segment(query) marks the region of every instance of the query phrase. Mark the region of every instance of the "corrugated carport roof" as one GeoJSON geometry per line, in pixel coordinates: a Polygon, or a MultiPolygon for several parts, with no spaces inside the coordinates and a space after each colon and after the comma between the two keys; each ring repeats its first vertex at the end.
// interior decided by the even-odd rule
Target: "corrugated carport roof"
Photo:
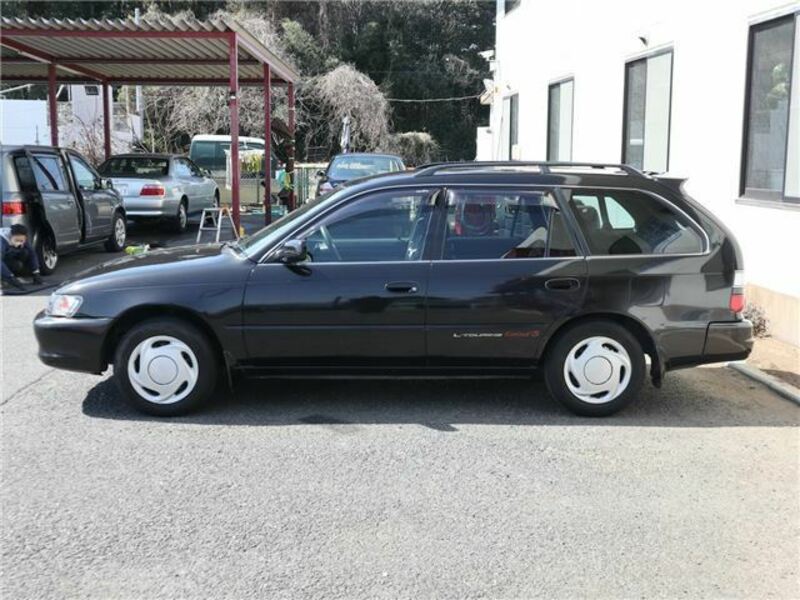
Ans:
{"type": "Polygon", "coordinates": [[[1,78],[7,82],[47,82],[49,63],[56,64],[58,82],[84,83],[102,80],[110,84],[192,85],[228,85],[229,69],[229,45],[234,38],[238,48],[238,76],[240,85],[263,85],[263,64],[269,64],[273,83],[295,83],[300,76],[288,63],[262,44],[236,21],[224,18],[205,21],[167,16],[155,19],[142,17],[138,24],[132,19],[61,19],[0,18],[1,78]]]}

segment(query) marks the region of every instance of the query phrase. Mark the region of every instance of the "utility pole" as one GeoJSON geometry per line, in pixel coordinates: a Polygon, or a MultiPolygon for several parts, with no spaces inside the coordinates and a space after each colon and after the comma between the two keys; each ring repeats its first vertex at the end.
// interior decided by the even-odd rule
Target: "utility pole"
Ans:
{"type": "MultiPolygon", "coordinates": [[[[143,139],[144,133],[144,108],[142,86],[138,84],[135,89],[135,107],[139,122],[139,133],[138,137],[140,141],[143,139]]],[[[140,23],[140,10],[137,6],[134,13],[134,20],[137,27],[140,23]]]]}

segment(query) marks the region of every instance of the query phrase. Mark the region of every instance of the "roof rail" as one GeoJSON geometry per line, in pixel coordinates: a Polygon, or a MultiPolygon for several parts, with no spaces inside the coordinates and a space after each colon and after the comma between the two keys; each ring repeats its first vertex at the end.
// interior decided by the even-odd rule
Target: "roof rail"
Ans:
{"type": "Polygon", "coordinates": [[[460,162],[445,162],[422,165],[415,170],[415,176],[426,175],[432,175],[443,171],[475,168],[482,169],[525,167],[539,167],[544,174],[550,173],[552,169],[576,167],[594,169],[618,169],[630,176],[646,177],[643,172],[627,164],[609,163],[587,162],[541,161],[462,161],[460,162]]]}

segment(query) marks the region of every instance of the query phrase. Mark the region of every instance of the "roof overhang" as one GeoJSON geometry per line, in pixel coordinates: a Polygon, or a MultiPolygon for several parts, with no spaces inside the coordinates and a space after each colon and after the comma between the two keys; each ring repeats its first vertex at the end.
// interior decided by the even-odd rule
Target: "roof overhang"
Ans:
{"type": "Polygon", "coordinates": [[[237,48],[239,85],[262,85],[264,81],[264,66],[269,64],[272,84],[297,83],[299,75],[288,63],[232,19],[200,20],[170,17],[154,19],[142,18],[138,24],[132,18],[115,20],[29,19],[1,17],[0,22],[0,78],[5,82],[47,82],[49,65],[55,65],[58,82],[163,85],[228,85],[230,73],[230,48],[237,48]]]}

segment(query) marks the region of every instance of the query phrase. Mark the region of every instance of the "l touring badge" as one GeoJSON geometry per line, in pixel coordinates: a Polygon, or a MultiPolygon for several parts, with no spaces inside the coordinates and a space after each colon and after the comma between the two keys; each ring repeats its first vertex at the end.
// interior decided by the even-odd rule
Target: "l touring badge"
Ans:
{"type": "Polygon", "coordinates": [[[508,330],[501,332],[455,332],[451,335],[456,339],[469,339],[492,338],[533,338],[539,336],[539,330],[508,330]]]}

